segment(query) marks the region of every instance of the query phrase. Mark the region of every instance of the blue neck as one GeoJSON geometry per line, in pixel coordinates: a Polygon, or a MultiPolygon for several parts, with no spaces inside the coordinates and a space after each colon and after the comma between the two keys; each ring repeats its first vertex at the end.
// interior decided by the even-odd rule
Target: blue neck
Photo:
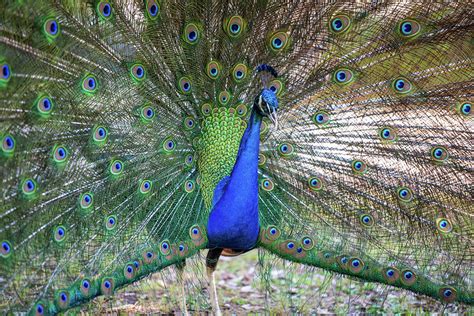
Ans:
{"type": "Polygon", "coordinates": [[[262,120],[262,116],[253,110],[246,130],[242,138],[237,156],[236,162],[230,176],[222,179],[216,187],[214,194],[213,207],[209,216],[207,230],[209,241],[209,248],[229,248],[239,250],[247,250],[253,248],[257,241],[259,230],[258,203],[258,161],[260,138],[260,129],[262,120]]]}

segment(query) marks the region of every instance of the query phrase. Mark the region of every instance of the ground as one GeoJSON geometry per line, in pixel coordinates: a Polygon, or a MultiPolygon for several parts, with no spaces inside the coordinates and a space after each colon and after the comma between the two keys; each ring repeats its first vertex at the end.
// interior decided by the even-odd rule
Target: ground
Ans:
{"type": "MultiPolygon", "coordinates": [[[[266,314],[337,314],[341,315],[358,314],[474,314],[474,308],[453,304],[446,306],[434,300],[391,287],[359,282],[353,279],[330,275],[319,269],[309,269],[281,262],[280,260],[274,261],[275,266],[269,274],[271,281],[266,287],[257,276],[265,271],[258,264],[258,251],[253,251],[233,258],[221,258],[216,275],[220,306],[225,314],[247,314],[251,313],[266,314]]],[[[112,298],[99,298],[80,309],[82,314],[107,314],[112,315],[180,313],[180,286],[176,279],[175,269],[172,268],[141,281],[136,285],[117,291],[112,298]]],[[[203,314],[210,311],[207,283],[204,276],[203,258],[198,258],[195,262],[188,263],[185,274],[185,283],[187,295],[187,308],[189,312],[203,314]]],[[[72,313],[78,313],[78,308],[72,313]]]]}

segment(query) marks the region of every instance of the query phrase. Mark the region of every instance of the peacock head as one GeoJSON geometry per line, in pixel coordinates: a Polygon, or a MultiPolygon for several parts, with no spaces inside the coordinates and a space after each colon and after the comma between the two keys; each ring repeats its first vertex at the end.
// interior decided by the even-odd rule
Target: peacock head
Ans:
{"type": "Polygon", "coordinates": [[[277,112],[278,106],[278,100],[276,95],[271,89],[264,88],[261,92],[255,99],[254,103],[254,107],[259,114],[267,117],[275,124],[275,128],[279,127],[278,126],[277,112]]]}

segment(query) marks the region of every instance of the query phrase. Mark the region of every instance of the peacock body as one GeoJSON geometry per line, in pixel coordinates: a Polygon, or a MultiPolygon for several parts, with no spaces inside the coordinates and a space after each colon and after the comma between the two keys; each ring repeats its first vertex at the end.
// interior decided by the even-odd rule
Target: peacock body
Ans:
{"type": "MultiPolygon", "coordinates": [[[[0,133],[1,137],[0,278],[0,310],[13,313],[56,314],[133,283],[171,265],[184,269],[184,262],[207,247],[207,268],[213,286],[213,273],[220,255],[234,255],[259,247],[290,262],[313,266],[366,281],[385,284],[425,295],[445,303],[473,304],[473,136],[472,113],[473,83],[473,8],[461,3],[315,3],[311,1],[49,1],[2,1],[0,17],[0,133]]],[[[213,287],[211,294],[214,311],[219,312],[213,287]]]]}

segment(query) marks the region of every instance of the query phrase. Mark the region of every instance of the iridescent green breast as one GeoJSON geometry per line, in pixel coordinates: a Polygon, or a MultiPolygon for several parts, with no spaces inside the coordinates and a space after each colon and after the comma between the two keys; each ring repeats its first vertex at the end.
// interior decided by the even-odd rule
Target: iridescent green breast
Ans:
{"type": "Polygon", "coordinates": [[[235,163],[241,139],[247,125],[244,119],[246,111],[238,111],[233,108],[227,108],[221,107],[214,110],[208,114],[203,121],[201,135],[197,143],[198,153],[198,168],[200,175],[200,182],[202,195],[207,209],[211,207],[215,187],[222,178],[230,174],[235,163]]]}

